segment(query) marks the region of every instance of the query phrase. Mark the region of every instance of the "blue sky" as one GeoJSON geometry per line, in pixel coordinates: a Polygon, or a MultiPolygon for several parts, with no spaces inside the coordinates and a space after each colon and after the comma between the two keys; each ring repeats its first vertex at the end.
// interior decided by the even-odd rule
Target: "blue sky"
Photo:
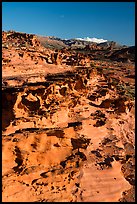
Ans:
{"type": "Polygon", "coordinates": [[[121,44],[130,45],[135,45],[135,2],[2,2],[2,30],[6,31],[9,30],[13,30],[21,32],[31,33],[46,36],[54,36],[59,37],[64,39],[77,38],[82,37],[80,38],[89,37],[102,38],[106,40],[112,40],[117,42],[121,44]]]}

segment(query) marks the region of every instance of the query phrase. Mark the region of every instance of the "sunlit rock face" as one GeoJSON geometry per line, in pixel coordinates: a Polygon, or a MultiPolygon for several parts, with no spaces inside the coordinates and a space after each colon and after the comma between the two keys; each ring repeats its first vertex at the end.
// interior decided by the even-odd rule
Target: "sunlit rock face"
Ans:
{"type": "Polygon", "coordinates": [[[134,190],[135,184],[135,130],[134,85],[134,69],[134,64],[117,62],[93,60],[93,56],[82,53],[73,52],[65,49],[61,50],[53,50],[42,47],[36,37],[32,35],[15,33],[3,33],[3,43],[7,43],[7,47],[3,47],[2,88],[2,198],[3,202],[77,202],[135,202],[135,194],[134,190]],[[22,42],[27,43],[18,49],[22,42]]]}

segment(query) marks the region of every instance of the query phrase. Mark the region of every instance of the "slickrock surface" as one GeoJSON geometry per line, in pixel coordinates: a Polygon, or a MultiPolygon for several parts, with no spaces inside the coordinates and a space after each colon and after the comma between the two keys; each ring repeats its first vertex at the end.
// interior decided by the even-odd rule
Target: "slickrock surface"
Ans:
{"type": "Polygon", "coordinates": [[[59,50],[51,50],[42,46],[35,35],[13,32],[9,33],[3,32],[2,67],[2,202],[55,202],[59,201],[64,202],[83,202],[87,201],[94,202],[135,202],[135,110],[134,89],[135,85],[134,74],[134,62],[128,62],[125,63],[107,60],[94,60],[93,56],[65,49],[59,50]]]}

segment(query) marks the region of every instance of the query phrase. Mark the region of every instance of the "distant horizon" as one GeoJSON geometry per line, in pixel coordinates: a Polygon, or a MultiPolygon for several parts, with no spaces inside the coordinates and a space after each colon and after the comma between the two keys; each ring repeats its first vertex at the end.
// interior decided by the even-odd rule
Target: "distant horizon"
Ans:
{"type": "MultiPolygon", "coordinates": [[[[31,34],[42,37],[53,37],[58,38],[64,40],[71,40],[72,39],[81,40],[81,41],[84,40],[84,38],[86,39],[87,38],[91,38],[91,39],[96,37],[84,37],[83,39],[82,38],[80,39],[79,37],[67,38],[62,38],[58,36],[50,35],[42,35],[33,33],[29,33],[21,31],[9,30],[2,30],[2,32],[7,32],[12,31],[22,33],[31,34]]],[[[105,39],[96,38],[97,41],[102,41],[102,42],[96,42],[99,43],[103,43],[103,41],[104,40],[104,42],[112,42],[110,41],[115,42],[123,46],[126,45],[124,46],[129,46],[130,47],[135,46],[135,44],[133,45],[120,44],[120,43],[113,40],[108,40],[106,39],[105,41],[105,39]]],[[[91,42],[95,42],[93,41],[88,41],[91,42]]]]}
{"type": "Polygon", "coordinates": [[[121,45],[131,46],[135,46],[135,2],[2,2],[2,30],[5,31],[13,30],[16,32],[21,32],[46,37],[46,36],[55,37],[63,39],[90,38],[95,38],[101,40],[114,41],[121,45]]]}

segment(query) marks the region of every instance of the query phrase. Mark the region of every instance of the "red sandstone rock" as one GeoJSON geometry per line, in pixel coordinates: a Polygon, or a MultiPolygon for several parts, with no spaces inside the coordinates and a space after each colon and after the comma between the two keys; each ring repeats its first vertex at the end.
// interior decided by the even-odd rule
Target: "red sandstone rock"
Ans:
{"type": "Polygon", "coordinates": [[[93,56],[89,56],[75,51],[65,49],[61,50],[51,50],[43,47],[39,42],[36,36],[27,34],[13,32],[9,33],[3,32],[2,67],[2,165],[2,198],[3,202],[55,202],[59,201],[64,202],[86,202],[84,201],[97,202],[103,201],[110,202],[124,201],[134,202],[135,170],[135,137],[134,132],[135,128],[134,87],[134,78],[128,77],[128,73],[134,75],[134,64],[129,63],[125,64],[116,62],[93,60],[93,56]]]}

